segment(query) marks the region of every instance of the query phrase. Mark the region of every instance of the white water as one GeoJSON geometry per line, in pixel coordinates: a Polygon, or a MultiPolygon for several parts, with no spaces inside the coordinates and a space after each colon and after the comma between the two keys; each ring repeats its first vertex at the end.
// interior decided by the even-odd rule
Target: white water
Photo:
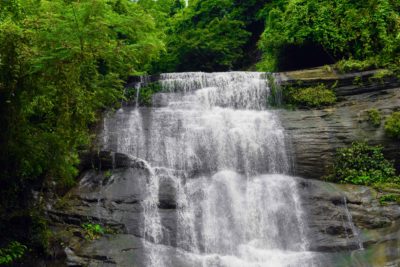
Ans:
{"type": "MultiPolygon", "coordinates": [[[[104,144],[106,149],[127,153],[147,160],[155,170],[163,170],[163,179],[169,179],[175,188],[176,194],[175,198],[177,211],[176,250],[203,266],[249,267],[254,266],[314,266],[314,254],[307,251],[308,244],[305,232],[304,217],[295,179],[286,175],[290,169],[286,149],[284,131],[276,115],[266,107],[269,90],[265,74],[246,72],[225,73],[177,73],[161,75],[161,82],[167,93],[155,95],[155,102],[161,103],[158,108],[121,110],[113,119],[105,119],[104,144]]],[[[148,266],[170,266],[164,256],[148,243],[169,243],[170,239],[160,217],[159,203],[160,175],[153,171],[146,187],[147,197],[143,202],[144,232],[149,252],[148,266]]]]}

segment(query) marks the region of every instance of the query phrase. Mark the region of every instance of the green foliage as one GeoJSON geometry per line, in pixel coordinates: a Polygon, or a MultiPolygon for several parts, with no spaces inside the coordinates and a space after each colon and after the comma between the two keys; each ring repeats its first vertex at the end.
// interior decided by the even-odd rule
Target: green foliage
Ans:
{"type": "Polygon", "coordinates": [[[282,86],[275,82],[275,79],[273,75],[271,74],[267,74],[268,79],[268,83],[270,90],[270,95],[269,95],[267,100],[268,104],[272,107],[278,107],[282,106],[283,102],[283,97],[282,86]]]}
{"type": "Polygon", "coordinates": [[[302,87],[288,87],[283,90],[284,98],[285,103],[300,107],[314,108],[318,108],[320,107],[334,104],[336,101],[336,96],[332,89],[328,89],[324,84],[320,84],[314,87],[300,88],[302,87]]]}
{"type": "Polygon", "coordinates": [[[109,178],[113,175],[112,174],[111,170],[106,170],[108,171],[105,171],[103,175],[104,175],[104,178],[108,179],[109,178]]]}
{"type": "Polygon", "coordinates": [[[393,70],[385,69],[383,69],[378,71],[370,78],[373,80],[381,80],[388,77],[394,76],[394,74],[395,74],[393,70]]]}
{"type": "Polygon", "coordinates": [[[19,259],[22,258],[27,250],[27,247],[16,241],[14,241],[4,248],[0,248],[0,265],[5,264],[10,264],[19,259]]]}
{"type": "Polygon", "coordinates": [[[94,240],[99,238],[103,235],[105,234],[105,230],[101,225],[97,224],[86,223],[81,225],[85,232],[85,239],[90,240],[94,240]]]}
{"type": "Polygon", "coordinates": [[[381,192],[388,192],[398,194],[400,194],[400,183],[387,182],[389,183],[385,183],[375,184],[374,183],[373,188],[381,192]]]}
{"type": "Polygon", "coordinates": [[[246,43],[249,33],[244,30],[244,23],[232,17],[231,13],[232,1],[228,0],[211,0],[201,1],[199,0],[191,2],[190,6],[182,12],[177,14],[171,22],[168,35],[168,54],[166,55],[164,64],[166,69],[173,70],[200,70],[211,71],[229,69],[233,67],[234,63],[242,57],[242,46],[246,43]]]}
{"type": "Polygon", "coordinates": [[[375,127],[379,127],[381,125],[382,117],[380,112],[376,109],[371,109],[367,111],[368,117],[368,121],[375,127]]]}
{"type": "Polygon", "coordinates": [[[385,130],[386,134],[393,138],[395,138],[400,139],[400,112],[394,112],[386,119],[385,126],[385,130]]]}
{"type": "Polygon", "coordinates": [[[360,71],[363,71],[377,68],[379,64],[377,61],[371,58],[369,58],[365,60],[355,60],[353,59],[341,60],[335,64],[335,67],[339,72],[344,73],[360,71]]]}
{"type": "Polygon", "coordinates": [[[139,103],[140,105],[151,106],[152,104],[152,98],[153,94],[154,94],[161,91],[162,89],[160,84],[158,83],[150,83],[150,84],[140,89],[139,99],[139,103]]]}
{"type": "Polygon", "coordinates": [[[137,5],[128,1],[118,1],[123,8],[124,13],[120,14],[114,11],[115,6],[105,1],[97,0],[93,1],[65,2],[61,1],[41,1],[33,14],[27,14],[21,21],[15,22],[7,20],[0,25],[1,61],[0,69],[2,73],[0,82],[3,99],[6,102],[4,116],[9,115],[11,121],[8,123],[10,151],[18,158],[16,169],[19,170],[18,176],[27,177],[36,177],[46,173],[50,176],[55,177],[68,184],[77,173],[74,167],[78,162],[77,149],[89,143],[88,126],[96,120],[96,111],[111,105],[122,97],[122,80],[128,75],[143,71],[143,66],[156,56],[162,45],[156,38],[157,34],[152,18],[142,12],[137,5]]]}
{"type": "Polygon", "coordinates": [[[254,63],[255,59],[255,44],[257,39],[263,28],[263,22],[262,17],[256,15],[265,4],[266,0],[251,0],[247,1],[229,0],[192,0],[188,7],[180,10],[173,15],[168,21],[166,29],[167,39],[167,51],[163,54],[162,60],[154,63],[154,71],[158,72],[175,71],[219,71],[242,68],[254,63]]]}
{"type": "MultiPolygon", "coordinates": [[[[72,185],[77,174],[78,151],[90,145],[91,141],[90,129],[97,120],[101,111],[118,104],[123,97],[123,84],[128,75],[144,73],[150,69],[150,63],[158,58],[160,53],[164,49],[163,34],[157,27],[156,21],[137,2],[126,0],[86,0],[78,1],[50,0],[12,0],[0,2],[0,147],[2,151],[0,157],[0,236],[8,236],[13,222],[10,218],[15,210],[28,213],[32,188],[40,192],[43,185],[56,182],[58,186],[64,188],[72,185]]],[[[34,237],[34,233],[30,233],[32,239],[45,239],[46,232],[42,232],[43,236],[34,237]]],[[[33,219],[29,228],[36,232],[33,219]]],[[[30,240],[36,244],[38,240],[30,240]]]]}
{"type": "MultiPolygon", "coordinates": [[[[255,45],[266,24],[259,46],[263,53],[263,60],[260,64],[260,69],[271,70],[276,69],[280,55],[288,45],[300,46],[311,43],[321,46],[329,55],[338,60],[345,59],[337,64],[337,68],[342,71],[364,70],[383,65],[399,66],[398,55],[400,48],[399,20],[400,4],[393,0],[369,0],[362,2],[346,0],[247,0],[192,0],[186,9],[182,0],[135,0],[2,0],[0,6],[0,147],[0,236],[5,237],[15,234],[9,231],[17,222],[22,225],[29,224],[15,236],[20,237],[28,233],[27,241],[46,250],[50,233],[39,211],[31,213],[31,188],[42,192],[44,185],[56,184],[58,188],[66,188],[74,184],[79,161],[78,150],[87,148],[92,140],[91,129],[104,109],[117,106],[121,99],[136,97],[136,91],[128,90],[124,96],[123,83],[129,75],[140,75],[150,72],[194,70],[213,71],[246,68],[259,58],[255,45]]],[[[337,99],[332,91],[321,85],[314,88],[289,88],[283,92],[287,104],[313,108],[333,104],[337,99]]],[[[153,94],[161,90],[160,84],[150,84],[140,89],[139,100],[140,105],[150,105],[153,94]]],[[[386,120],[385,129],[389,135],[399,138],[399,115],[394,115],[386,120]]],[[[94,237],[102,232],[93,224],[86,229],[94,237]]],[[[278,88],[273,88],[274,101],[278,104],[281,93],[278,88]]],[[[386,177],[387,172],[381,171],[375,177],[386,177]]],[[[6,240],[22,240],[17,237],[6,240]]]]}
{"type": "Polygon", "coordinates": [[[373,0],[360,1],[344,0],[288,0],[284,1],[273,1],[266,10],[266,27],[258,44],[263,53],[263,61],[258,65],[260,69],[269,71],[276,70],[278,65],[279,55],[284,52],[285,47],[292,46],[300,47],[309,44],[315,44],[323,48],[326,53],[336,60],[351,59],[351,61],[343,64],[342,68],[349,70],[364,68],[369,68],[370,64],[363,61],[373,61],[373,64],[385,65],[396,60],[400,47],[400,5],[398,1],[392,0],[377,1],[373,0]]]}
{"type": "Polygon", "coordinates": [[[383,183],[400,183],[400,177],[396,176],[393,163],[385,159],[382,153],[382,147],[378,146],[370,146],[365,143],[357,142],[359,143],[353,143],[351,147],[338,149],[336,155],[334,163],[334,172],[328,179],[335,182],[348,183],[363,185],[371,185],[383,183]]]}
{"type": "Polygon", "coordinates": [[[400,201],[400,196],[395,194],[386,194],[384,195],[379,198],[379,202],[381,205],[385,205],[389,202],[395,202],[399,203],[400,201]]]}
{"type": "Polygon", "coordinates": [[[36,208],[31,210],[29,214],[30,218],[29,241],[31,246],[43,253],[48,254],[50,247],[50,240],[52,236],[52,233],[48,226],[48,222],[46,218],[42,215],[40,211],[36,208]]]}

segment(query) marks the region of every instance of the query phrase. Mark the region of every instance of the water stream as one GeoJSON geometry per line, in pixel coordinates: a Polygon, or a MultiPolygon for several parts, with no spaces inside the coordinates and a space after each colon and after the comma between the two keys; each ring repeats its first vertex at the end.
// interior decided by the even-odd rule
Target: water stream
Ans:
{"type": "MultiPolygon", "coordinates": [[[[364,248],[360,238],[360,234],[359,231],[354,224],[352,218],[352,216],[348,208],[347,201],[346,197],[343,197],[343,200],[347,223],[350,227],[352,233],[351,233],[355,238],[355,239],[357,242],[358,248],[359,250],[363,250],[364,248]]],[[[346,230],[346,234],[347,236],[347,232],[346,230]]]]}
{"type": "Polygon", "coordinates": [[[147,183],[146,197],[142,204],[143,212],[144,235],[149,252],[147,266],[172,266],[166,257],[154,248],[159,244],[173,244],[175,250],[191,260],[193,266],[213,267],[292,266],[312,266],[317,263],[314,253],[307,251],[308,247],[304,214],[296,180],[288,175],[290,163],[285,138],[285,133],[275,112],[268,109],[267,101],[270,91],[266,74],[253,72],[230,72],[226,73],[174,73],[161,75],[161,82],[164,92],[153,96],[154,108],[128,108],[105,120],[104,149],[126,153],[147,160],[153,170],[147,183]],[[176,217],[176,232],[172,234],[160,216],[159,193],[163,181],[167,181],[175,191],[176,217]]]}

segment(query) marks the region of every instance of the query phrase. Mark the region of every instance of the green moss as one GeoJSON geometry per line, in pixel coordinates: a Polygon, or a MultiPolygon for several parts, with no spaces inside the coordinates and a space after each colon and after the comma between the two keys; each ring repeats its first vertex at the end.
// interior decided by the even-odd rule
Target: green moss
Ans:
{"type": "Polygon", "coordinates": [[[285,72],[285,74],[289,79],[298,80],[311,80],[316,79],[321,80],[326,79],[330,80],[339,78],[338,77],[338,76],[331,66],[327,65],[325,66],[311,69],[299,70],[285,72]]]}
{"type": "Polygon", "coordinates": [[[378,64],[375,59],[371,58],[370,58],[366,60],[356,60],[352,59],[342,60],[338,62],[335,64],[335,68],[341,73],[347,73],[352,72],[363,71],[373,69],[378,67],[378,64]]]}
{"type": "Polygon", "coordinates": [[[367,111],[368,117],[368,121],[375,127],[379,127],[381,125],[382,117],[380,112],[376,109],[371,109],[367,111]]]}
{"type": "Polygon", "coordinates": [[[387,69],[383,69],[378,71],[370,78],[373,80],[381,80],[387,77],[393,76],[394,75],[394,71],[392,70],[387,69]]]}
{"type": "Polygon", "coordinates": [[[379,198],[379,202],[381,205],[385,205],[390,202],[395,202],[400,203],[400,195],[394,194],[387,194],[385,195],[384,195],[379,198]]]}
{"type": "Polygon", "coordinates": [[[285,103],[299,107],[317,108],[334,104],[337,100],[336,96],[333,90],[326,88],[325,84],[321,84],[314,87],[299,88],[295,87],[289,87],[284,89],[284,97],[285,103]]]}
{"type": "Polygon", "coordinates": [[[64,196],[57,199],[57,201],[54,206],[55,209],[69,209],[67,208],[71,207],[71,201],[72,201],[69,197],[69,195],[64,195],[64,196]]]}
{"type": "Polygon", "coordinates": [[[400,112],[394,112],[386,119],[385,126],[385,131],[387,135],[393,138],[395,138],[400,139],[400,112]]]}
{"type": "Polygon", "coordinates": [[[398,194],[400,194],[400,183],[396,184],[397,183],[380,183],[378,184],[374,184],[373,187],[377,190],[381,192],[388,192],[398,194]]]}
{"type": "Polygon", "coordinates": [[[353,85],[355,85],[361,87],[363,86],[363,82],[362,77],[358,76],[356,76],[353,81],[353,85]]]}

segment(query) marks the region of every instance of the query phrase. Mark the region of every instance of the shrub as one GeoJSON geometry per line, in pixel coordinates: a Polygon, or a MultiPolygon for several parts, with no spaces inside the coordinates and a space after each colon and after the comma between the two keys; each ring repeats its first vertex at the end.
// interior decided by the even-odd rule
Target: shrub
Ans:
{"type": "Polygon", "coordinates": [[[331,181],[343,183],[349,183],[363,185],[370,185],[382,183],[400,183],[400,177],[397,177],[395,173],[395,169],[392,162],[385,159],[382,153],[382,146],[370,146],[362,142],[357,142],[352,144],[352,146],[348,148],[342,148],[338,149],[336,155],[334,163],[334,172],[329,178],[331,181]]]}
{"type": "Polygon", "coordinates": [[[314,87],[301,88],[291,87],[284,89],[284,96],[286,104],[291,104],[296,106],[312,108],[318,108],[324,106],[330,105],[335,103],[337,99],[335,93],[330,89],[326,88],[326,85],[321,84],[314,87]]]}
{"type": "Polygon", "coordinates": [[[376,109],[371,109],[367,111],[368,117],[368,121],[375,127],[379,127],[381,123],[382,118],[380,112],[376,109]]]}
{"type": "Polygon", "coordinates": [[[7,247],[3,248],[0,249],[0,265],[5,264],[10,264],[16,260],[22,258],[25,253],[27,249],[27,247],[16,241],[12,241],[7,247]]]}
{"type": "Polygon", "coordinates": [[[400,139],[400,112],[394,112],[386,119],[385,126],[385,133],[391,137],[400,139]]]}

